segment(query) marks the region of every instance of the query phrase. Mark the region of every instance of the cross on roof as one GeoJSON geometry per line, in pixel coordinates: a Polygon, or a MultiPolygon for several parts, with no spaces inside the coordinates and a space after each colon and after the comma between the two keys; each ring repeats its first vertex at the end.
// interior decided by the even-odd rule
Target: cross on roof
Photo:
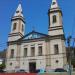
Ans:
{"type": "Polygon", "coordinates": [[[22,0],[19,0],[20,5],[22,2],[22,0]]]}

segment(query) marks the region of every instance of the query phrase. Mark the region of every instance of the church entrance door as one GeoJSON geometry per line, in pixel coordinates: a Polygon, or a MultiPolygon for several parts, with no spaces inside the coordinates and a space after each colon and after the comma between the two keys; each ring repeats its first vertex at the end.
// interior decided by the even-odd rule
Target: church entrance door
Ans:
{"type": "Polygon", "coordinates": [[[30,62],[29,65],[29,72],[31,73],[35,73],[36,69],[36,62],[30,62]]]}

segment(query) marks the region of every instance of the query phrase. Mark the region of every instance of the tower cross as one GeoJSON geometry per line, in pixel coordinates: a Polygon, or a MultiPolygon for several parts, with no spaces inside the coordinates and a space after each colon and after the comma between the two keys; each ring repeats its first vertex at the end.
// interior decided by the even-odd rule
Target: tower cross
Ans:
{"type": "Polygon", "coordinates": [[[35,26],[34,27],[33,25],[32,30],[35,31],[35,26]]]}
{"type": "Polygon", "coordinates": [[[22,2],[22,0],[19,0],[20,5],[22,2]]]}

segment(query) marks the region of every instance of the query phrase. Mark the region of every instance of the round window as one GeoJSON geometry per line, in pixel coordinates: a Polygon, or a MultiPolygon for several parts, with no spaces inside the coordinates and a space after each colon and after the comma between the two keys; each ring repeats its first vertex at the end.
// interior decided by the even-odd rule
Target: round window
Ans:
{"type": "Polygon", "coordinates": [[[60,61],[56,60],[56,64],[57,63],[60,61]]]}

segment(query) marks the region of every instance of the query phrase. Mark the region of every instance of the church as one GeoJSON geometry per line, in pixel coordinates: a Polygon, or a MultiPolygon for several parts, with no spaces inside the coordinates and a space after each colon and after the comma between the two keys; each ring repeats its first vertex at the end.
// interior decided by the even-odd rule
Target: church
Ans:
{"type": "Polygon", "coordinates": [[[8,36],[7,50],[6,55],[6,70],[8,71],[12,71],[12,72],[16,70],[17,69],[23,69],[27,72],[35,72],[35,70],[41,69],[50,70],[48,69],[64,68],[64,67],[67,63],[66,54],[65,42],[65,38],[63,26],[62,17],[62,11],[59,6],[57,2],[57,0],[52,0],[51,6],[50,7],[48,11],[49,22],[48,27],[48,34],[41,33],[34,30],[32,30],[32,32],[27,33],[29,34],[23,35],[25,34],[24,32],[26,23],[25,25],[25,22],[24,17],[22,11],[23,13],[22,7],[20,2],[17,9],[16,10],[16,11],[11,19],[11,30],[8,36]]]}

